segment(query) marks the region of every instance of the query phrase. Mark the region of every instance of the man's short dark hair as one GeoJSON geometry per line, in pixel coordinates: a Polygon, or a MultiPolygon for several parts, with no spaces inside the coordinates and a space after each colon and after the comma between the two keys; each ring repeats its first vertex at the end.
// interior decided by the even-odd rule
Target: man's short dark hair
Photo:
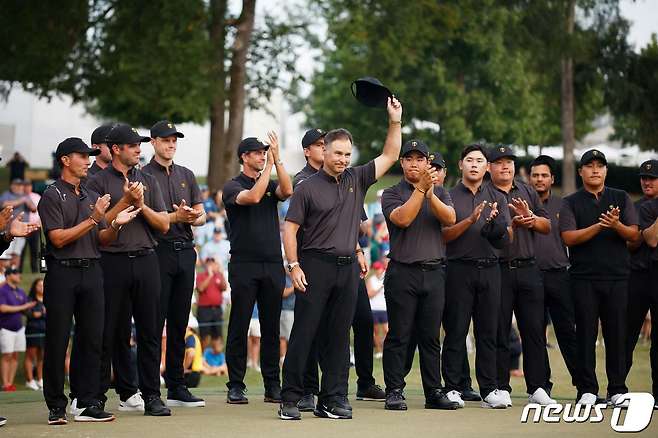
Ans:
{"type": "Polygon", "coordinates": [[[480,151],[484,156],[487,161],[488,161],[488,159],[486,151],[483,145],[477,144],[470,144],[472,145],[467,145],[462,151],[460,155],[460,160],[464,160],[465,156],[474,151],[480,151]]]}
{"type": "Polygon", "coordinates": [[[331,130],[325,135],[325,145],[329,145],[333,142],[337,140],[349,140],[353,145],[353,138],[350,132],[346,129],[342,128],[331,130]]]}
{"type": "Polygon", "coordinates": [[[542,165],[546,165],[549,169],[551,176],[554,175],[556,163],[554,159],[548,156],[544,155],[540,155],[531,162],[529,167],[531,172],[534,166],[542,165]]]}

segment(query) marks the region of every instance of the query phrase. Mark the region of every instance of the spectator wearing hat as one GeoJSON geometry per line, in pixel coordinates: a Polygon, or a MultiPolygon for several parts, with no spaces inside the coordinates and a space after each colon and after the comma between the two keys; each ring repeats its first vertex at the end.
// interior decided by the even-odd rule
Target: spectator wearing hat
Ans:
{"type": "Polygon", "coordinates": [[[498,387],[511,406],[510,387],[510,331],[512,324],[512,313],[516,316],[523,348],[523,368],[529,402],[544,405],[555,403],[549,396],[550,388],[547,381],[546,362],[546,354],[544,292],[535,256],[535,235],[539,233],[546,235],[550,233],[551,225],[548,214],[535,189],[515,177],[516,171],[514,150],[508,146],[497,146],[489,150],[491,185],[504,196],[506,201],[502,208],[508,207],[512,221],[514,238],[510,245],[503,248],[499,262],[501,266],[501,312],[499,319],[497,350],[498,387]]]}
{"type": "MultiPolygon", "coordinates": [[[[658,255],[656,251],[658,231],[658,209],[656,204],[658,200],[658,160],[648,160],[640,165],[640,174],[641,184],[644,196],[634,204],[640,215],[640,226],[643,238],[638,248],[638,243],[630,243],[629,248],[631,252],[631,271],[629,283],[627,341],[627,374],[632,366],[633,352],[648,311],[653,318],[658,314],[658,288],[656,284],[658,280],[658,255]]],[[[658,328],[652,328],[651,333],[651,340],[650,359],[652,374],[652,390],[655,400],[658,400],[658,328]]]]}
{"type": "Polygon", "coordinates": [[[48,269],[44,282],[44,304],[47,308],[44,365],[44,397],[49,410],[49,424],[67,424],[66,413],[67,398],[64,394],[64,365],[73,317],[76,323],[72,361],[76,365],[71,369],[72,393],[71,411],[76,421],[110,421],[114,419],[112,414],[105,412],[98,397],[104,312],[103,276],[99,261],[100,257],[99,246],[107,246],[118,238],[120,228],[135,218],[140,210],[129,207],[119,211],[108,225],[104,216],[110,202],[109,195],[100,196],[80,182],[88,173],[90,155],[97,155],[100,151],[89,148],[80,138],[67,138],[58,145],[56,155],[62,169],[61,178],[47,188],[39,205],[39,213],[43,223],[46,240],[46,261],[48,269]]]}
{"type": "MultiPolygon", "coordinates": [[[[39,243],[40,235],[35,233],[25,238],[26,240],[26,244],[21,255],[20,267],[21,273],[23,271],[26,249],[29,248],[30,254],[30,267],[32,273],[37,273],[39,270],[38,253],[39,255],[39,243]]],[[[33,184],[31,180],[23,180],[23,186],[24,194],[29,200],[33,206],[38,207],[41,196],[33,191],[33,184]]],[[[28,222],[38,224],[40,227],[40,219],[36,209],[27,214],[28,218],[28,222]]]]}
{"type": "MultiPolygon", "coordinates": [[[[536,263],[541,272],[542,285],[544,290],[544,306],[552,322],[561,353],[572,379],[572,384],[577,387],[577,344],[576,339],[574,305],[570,290],[569,261],[566,247],[560,237],[559,220],[559,214],[563,200],[552,192],[552,187],[555,182],[555,174],[556,164],[554,159],[546,155],[540,155],[530,163],[530,183],[536,191],[543,206],[546,211],[551,222],[550,234],[534,233],[536,263]]],[[[546,379],[548,387],[552,386],[550,380],[551,370],[546,351],[546,379]]]]}
{"type": "Polygon", "coordinates": [[[384,340],[388,331],[388,321],[384,291],[384,280],[385,270],[383,262],[379,261],[375,261],[372,265],[372,272],[366,283],[368,292],[368,295],[373,316],[374,346],[375,358],[379,359],[383,357],[383,346],[384,340]]]}
{"type": "Polygon", "coordinates": [[[13,266],[5,270],[6,282],[0,288],[0,342],[2,387],[2,391],[17,391],[14,383],[18,362],[18,353],[26,350],[25,328],[23,324],[22,313],[34,307],[37,302],[29,301],[23,290],[19,287],[21,280],[20,270],[13,266]]]}
{"type": "Polygon", "coordinates": [[[421,140],[408,140],[402,148],[400,160],[404,175],[399,183],[385,190],[382,196],[382,207],[391,238],[391,248],[385,283],[389,331],[384,342],[383,364],[386,387],[385,409],[406,411],[407,405],[403,394],[406,358],[409,341],[414,333],[418,343],[421,365],[421,376],[425,397],[425,408],[436,409],[457,409],[459,404],[448,399],[441,386],[440,347],[439,340],[441,321],[445,299],[445,244],[441,235],[441,227],[455,225],[455,213],[450,195],[444,188],[434,186],[435,172],[429,163],[429,150],[421,140]],[[428,242],[420,247],[417,242],[428,242]]]}
{"type": "Polygon", "coordinates": [[[11,160],[7,162],[7,166],[10,170],[9,175],[9,181],[20,180],[25,179],[25,171],[29,166],[27,162],[24,158],[19,152],[15,152],[11,160]]]}
{"type": "Polygon", "coordinates": [[[111,163],[112,155],[106,139],[108,134],[114,125],[112,124],[103,124],[95,129],[92,133],[91,138],[91,148],[100,150],[100,154],[97,155],[94,162],[89,169],[88,176],[92,176],[104,169],[111,163]]]}
{"type": "Polygon", "coordinates": [[[230,251],[231,247],[229,241],[225,239],[221,228],[215,228],[212,235],[212,239],[204,244],[201,249],[200,254],[201,259],[204,260],[208,258],[213,258],[219,265],[219,269],[222,273],[226,273],[230,258],[230,251]]]}
{"type": "Polygon", "coordinates": [[[184,373],[184,383],[186,388],[195,388],[199,386],[203,369],[203,352],[199,338],[197,335],[199,324],[195,317],[190,314],[186,329],[184,336],[184,341],[185,353],[183,357],[183,362],[182,366],[184,373]]]}
{"type": "Polygon", "coordinates": [[[223,297],[222,293],[227,289],[227,283],[223,272],[220,265],[213,256],[208,256],[204,258],[204,271],[198,273],[196,279],[196,286],[198,294],[197,303],[197,319],[200,326],[198,331],[204,349],[210,344],[212,340],[222,337],[223,316],[222,305],[223,297]]]}
{"type": "Polygon", "coordinates": [[[630,270],[630,257],[625,244],[638,240],[638,217],[630,197],[626,192],[606,186],[607,162],[605,155],[596,149],[585,151],[581,158],[578,171],[583,183],[583,188],[565,198],[560,213],[559,222],[562,239],[569,249],[571,288],[575,308],[578,364],[578,404],[597,404],[599,386],[595,371],[596,363],[596,343],[600,321],[606,348],[606,372],[608,380],[607,396],[613,405],[617,404],[622,394],[627,392],[625,381],[627,366],[626,348],[628,281],[630,270]]]}
{"type": "Polygon", "coordinates": [[[352,135],[345,129],[336,129],[325,135],[325,149],[322,169],[297,186],[288,210],[284,232],[284,246],[293,285],[298,291],[295,306],[295,317],[288,350],[283,367],[283,399],[278,416],[284,420],[297,420],[301,418],[297,404],[304,395],[304,371],[315,333],[328,333],[330,336],[320,336],[318,348],[323,376],[319,398],[314,414],[326,418],[352,418],[352,411],[347,401],[349,346],[349,328],[353,324],[359,293],[360,274],[365,275],[368,267],[363,257],[356,255],[360,218],[367,189],[397,161],[401,144],[401,124],[402,106],[394,97],[387,100],[389,125],[383,153],[365,165],[349,167],[352,149],[352,135]],[[304,230],[302,245],[298,247],[297,232],[300,228],[304,230]]]}
{"type": "MultiPolygon", "coordinates": [[[[3,193],[0,197],[0,208],[12,207],[14,215],[24,222],[30,222],[30,213],[36,212],[36,206],[32,201],[30,197],[25,194],[24,184],[22,179],[13,179],[8,190],[3,193]]],[[[26,238],[22,237],[18,237],[13,239],[6,253],[11,255],[11,265],[20,266],[20,261],[26,242],[26,238]]]]}
{"type": "Polygon", "coordinates": [[[151,141],[155,154],[149,163],[141,171],[152,174],[158,182],[168,214],[170,226],[168,232],[156,234],[157,243],[156,252],[158,256],[161,280],[160,311],[161,309],[160,329],[164,328],[166,319],[167,335],[165,381],[168,389],[167,402],[168,406],[200,407],[205,406],[205,401],[191,394],[185,386],[182,364],[185,351],[184,338],[187,321],[190,311],[195,278],[196,253],[192,228],[204,225],[206,221],[200,190],[192,171],[174,162],[179,139],[185,137],[171,121],[163,120],[154,124],[151,129],[151,141]]]}
{"type": "Polygon", "coordinates": [[[110,384],[110,361],[115,365],[115,388],[120,397],[119,410],[144,410],[146,416],[167,416],[171,414],[160,398],[160,355],[161,323],[160,304],[161,282],[158,258],[155,252],[156,237],[169,231],[170,219],[159,184],[155,177],[137,168],[142,143],[151,141],[150,137],[141,136],[136,129],[124,124],[117,124],[107,133],[106,140],[112,151],[112,164],[89,179],[87,186],[90,190],[111,195],[110,204],[103,218],[111,224],[119,211],[131,206],[141,211],[136,220],[124,226],[117,240],[101,249],[101,265],[104,277],[105,305],[106,309],[99,397],[104,403],[110,384]],[[130,378],[130,356],[124,355],[127,349],[118,346],[128,344],[131,316],[135,319],[137,339],[139,386],[140,394],[130,378]]]}
{"type": "Polygon", "coordinates": [[[327,133],[317,127],[306,131],[302,139],[302,146],[306,163],[304,168],[293,177],[293,186],[295,187],[300,183],[310,176],[316,173],[322,166],[324,158],[324,138],[327,133]]]}
{"type": "Polygon", "coordinates": [[[262,373],[265,390],[264,401],[279,403],[281,396],[279,357],[279,325],[282,295],[285,279],[281,249],[280,229],[277,208],[278,203],[287,199],[292,193],[292,182],[280,159],[278,138],[275,133],[269,132],[267,145],[254,137],[243,139],[238,146],[238,156],[243,168],[241,173],[226,183],[223,189],[223,199],[230,228],[229,236],[231,249],[228,271],[231,288],[231,307],[227,338],[226,358],[229,374],[227,403],[244,404],[248,402],[245,392],[244,378],[247,364],[247,335],[254,303],[258,303],[262,335],[261,351],[262,373]],[[278,181],[270,180],[272,168],[276,168],[278,181]]]}

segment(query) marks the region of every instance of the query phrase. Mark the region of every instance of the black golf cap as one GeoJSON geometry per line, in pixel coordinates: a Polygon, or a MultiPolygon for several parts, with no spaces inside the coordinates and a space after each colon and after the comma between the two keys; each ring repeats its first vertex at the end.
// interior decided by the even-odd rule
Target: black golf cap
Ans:
{"type": "Polygon", "coordinates": [[[183,138],[184,134],[178,131],[175,125],[171,121],[163,120],[156,123],[151,127],[150,132],[152,138],[161,137],[166,137],[175,136],[179,138],[183,138]]]}
{"type": "Polygon", "coordinates": [[[412,152],[415,151],[420,153],[427,158],[429,158],[429,150],[426,144],[419,140],[413,139],[406,142],[402,147],[400,156],[403,157],[412,152]]]}
{"type": "Polygon", "coordinates": [[[257,150],[264,149],[269,149],[269,145],[262,142],[256,137],[249,137],[242,140],[238,146],[238,158],[244,153],[257,150]]]}
{"type": "Polygon", "coordinates": [[[306,148],[325,136],[327,133],[318,128],[307,130],[302,139],[302,148],[306,148]]]}
{"type": "Polygon", "coordinates": [[[506,145],[501,145],[490,148],[488,152],[488,161],[493,162],[501,158],[509,158],[516,159],[516,155],[511,147],[506,145]]]}
{"type": "Polygon", "coordinates": [[[106,139],[107,135],[110,131],[114,125],[112,124],[103,124],[95,129],[92,133],[91,138],[91,144],[102,144],[106,143],[106,139]]]}
{"type": "Polygon", "coordinates": [[[658,178],[658,160],[652,159],[645,162],[641,164],[640,169],[639,176],[642,177],[658,178]]]}
{"type": "Polygon", "coordinates": [[[607,166],[607,160],[604,154],[600,151],[596,149],[592,149],[585,152],[582,156],[580,160],[580,167],[586,165],[595,160],[602,162],[603,164],[607,166]]]}
{"type": "Polygon", "coordinates": [[[152,138],[140,135],[136,129],[127,124],[114,124],[106,137],[106,143],[110,146],[114,144],[132,144],[145,142],[149,142],[152,138]]]}
{"type": "Polygon", "coordinates": [[[551,174],[554,174],[557,166],[556,161],[551,157],[547,155],[538,155],[530,164],[530,169],[534,166],[541,165],[547,165],[551,171],[551,174]]]}
{"type": "Polygon", "coordinates": [[[100,149],[90,148],[82,139],[75,137],[70,137],[61,142],[57,147],[55,155],[58,160],[61,157],[75,152],[80,153],[87,154],[91,156],[95,156],[100,154],[100,149]]]}
{"type": "Polygon", "coordinates": [[[442,168],[446,168],[446,163],[440,152],[436,152],[429,155],[431,160],[430,163],[432,166],[436,166],[442,168]]]}
{"type": "Polygon", "coordinates": [[[361,103],[370,107],[380,107],[387,108],[388,98],[393,96],[390,90],[383,85],[379,80],[373,77],[363,77],[352,82],[351,87],[352,95],[361,103]]]}

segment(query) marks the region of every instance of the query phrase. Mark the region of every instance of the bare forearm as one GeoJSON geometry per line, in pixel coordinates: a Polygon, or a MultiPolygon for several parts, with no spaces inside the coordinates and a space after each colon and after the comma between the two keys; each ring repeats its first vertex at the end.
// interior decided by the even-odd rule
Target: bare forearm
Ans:
{"type": "Polygon", "coordinates": [[[409,199],[403,204],[392,211],[389,218],[395,225],[401,228],[407,228],[414,221],[422,207],[425,198],[423,193],[418,189],[414,189],[409,199]]]}
{"type": "Polygon", "coordinates": [[[551,224],[549,219],[542,217],[536,217],[535,220],[534,224],[532,228],[535,231],[542,234],[549,234],[551,230],[551,224]]]}
{"type": "Polygon", "coordinates": [[[141,212],[148,224],[155,229],[163,234],[168,232],[170,225],[169,219],[169,215],[165,212],[156,212],[149,207],[145,203],[141,212]]]}
{"type": "Polygon", "coordinates": [[[575,246],[584,243],[588,241],[597,235],[601,230],[601,226],[597,223],[583,229],[575,230],[565,231],[561,233],[562,239],[566,246],[575,246]]]}
{"type": "Polygon", "coordinates": [[[397,160],[399,156],[401,145],[401,123],[389,123],[387,135],[381,155],[375,158],[375,175],[377,180],[388,171],[397,160]]]}
{"type": "Polygon", "coordinates": [[[454,208],[451,207],[442,202],[435,194],[432,194],[430,198],[430,204],[431,210],[435,217],[440,221],[443,226],[450,226],[455,224],[456,220],[456,214],[454,208]]]}
{"type": "Polygon", "coordinates": [[[650,248],[655,248],[658,244],[658,219],[649,227],[642,231],[642,235],[645,241],[650,248]]]}
{"type": "Polygon", "coordinates": [[[101,246],[106,246],[115,241],[118,237],[118,230],[111,226],[107,228],[99,231],[98,238],[99,236],[99,242],[101,246]]]}
{"type": "Polygon", "coordinates": [[[297,237],[296,235],[300,225],[290,222],[286,221],[284,227],[283,239],[285,255],[288,263],[297,262],[299,259],[297,251],[298,251],[297,244],[297,237]]]}
{"type": "Polygon", "coordinates": [[[96,227],[96,223],[89,217],[73,227],[66,229],[57,229],[48,232],[48,236],[52,244],[57,248],[61,248],[79,239],[96,227]]]}
{"type": "Polygon", "coordinates": [[[472,224],[470,218],[467,218],[455,224],[455,225],[444,227],[442,229],[442,236],[446,242],[450,242],[460,237],[472,224]]]}
{"type": "Polygon", "coordinates": [[[282,164],[276,163],[276,170],[279,183],[279,191],[280,199],[284,200],[290,197],[293,193],[293,189],[292,182],[290,176],[286,171],[282,164]]]}
{"type": "Polygon", "coordinates": [[[112,223],[119,213],[131,205],[125,198],[121,198],[114,206],[106,211],[105,216],[106,221],[108,224],[112,223]]]}
{"type": "Polygon", "coordinates": [[[266,191],[270,181],[272,165],[268,164],[252,188],[239,193],[237,199],[236,198],[238,204],[247,205],[251,205],[259,203],[266,191]]]}
{"type": "Polygon", "coordinates": [[[620,222],[619,222],[615,229],[618,234],[622,238],[627,241],[635,241],[637,238],[639,233],[637,225],[626,225],[620,222]]]}

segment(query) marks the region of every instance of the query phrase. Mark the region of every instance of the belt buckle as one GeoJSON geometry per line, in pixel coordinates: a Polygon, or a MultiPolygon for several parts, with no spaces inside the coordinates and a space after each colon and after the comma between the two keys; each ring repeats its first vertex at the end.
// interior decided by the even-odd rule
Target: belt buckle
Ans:
{"type": "Polygon", "coordinates": [[[338,256],[336,260],[337,265],[340,266],[350,264],[352,261],[351,257],[347,256],[338,256]]]}
{"type": "Polygon", "coordinates": [[[79,262],[79,266],[82,268],[89,268],[90,266],[90,260],[88,259],[81,259],[79,262]]]}
{"type": "Polygon", "coordinates": [[[184,249],[184,242],[178,241],[174,241],[173,243],[173,247],[175,251],[180,251],[184,249]]]}
{"type": "Polygon", "coordinates": [[[137,252],[129,252],[128,254],[128,258],[136,258],[137,256],[137,252]]]}
{"type": "Polygon", "coordinates": [[[517,269],[519,267],[518,262],[519,261],[514,260],[510,260],[508,263],[510,271],[512,269],[517,269]]]}

